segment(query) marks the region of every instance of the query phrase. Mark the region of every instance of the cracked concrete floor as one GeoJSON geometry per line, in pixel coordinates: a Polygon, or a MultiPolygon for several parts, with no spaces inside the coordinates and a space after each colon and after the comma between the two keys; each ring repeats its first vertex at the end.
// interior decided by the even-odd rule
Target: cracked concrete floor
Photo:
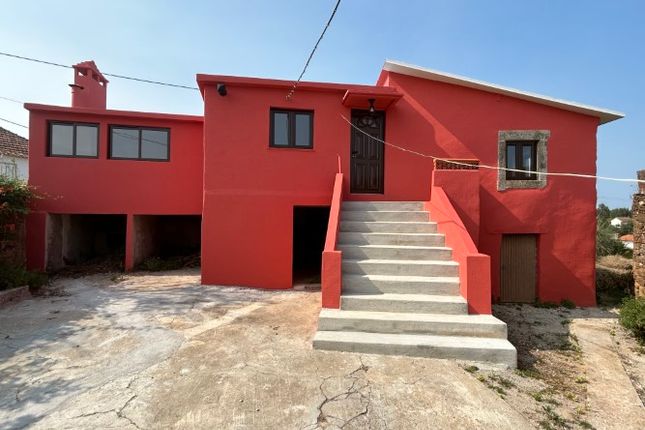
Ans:
{"type": "Polygon", "coordinates": [[[53,286],[64,293],[33,299],[0,310],[0,428],[71,429],[121,428],[316,429],[506,428],[510,429],[531,428],[530,424],[504,401],[450,361],[316,351],[312,350],[310,340],[315,332],[320,295],[312,292],[276,291],[199,286],[199,272],[190,270],[152,274],[134,274],[115,279],[113,275],[97,275],[76,279],[59,279],[53,286]]]}

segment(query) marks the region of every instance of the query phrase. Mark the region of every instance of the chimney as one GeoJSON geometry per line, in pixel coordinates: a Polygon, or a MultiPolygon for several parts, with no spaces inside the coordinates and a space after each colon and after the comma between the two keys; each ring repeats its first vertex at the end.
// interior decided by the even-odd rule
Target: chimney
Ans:
{"type": "Polygon", "coordinates": [[[70,84],[72,91],[72,107],[79,108],[106,109],[106,98],[108,81],[100,72],[94,61],[84,61],[73,66],[74,72],[74,84],[70,84]]]}

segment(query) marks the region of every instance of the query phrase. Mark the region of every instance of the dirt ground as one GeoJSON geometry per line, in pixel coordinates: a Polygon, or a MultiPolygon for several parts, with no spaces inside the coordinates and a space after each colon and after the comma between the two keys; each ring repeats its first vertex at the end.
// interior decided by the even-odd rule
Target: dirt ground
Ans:
{"type": "Polygon", "coordinates": [[[314,351],[310,342],[316,328],[320,292],[276,291],[200,286],[196,269],[172,272],[140,273],[129,275],[97,275],[56,281],[47,295],[0,309],[0,428],[71,429],[121,428],[242,429],[442,429],[453,428],[510,429],[531,428],[531,424],[510,405],[452,361],[314,351]]]}
{"type": "Polygon", "coordinates": [[[643,350],[617,325],[614,311],[545,309],[529,306],[497,306],[494,313],[509,324],[509,337],[519,350],[519,369],[515,371],[491,371],[451,361],[316,351],[310,345],[316,327],[320,293],[308,291],[266,291],[254,289],[200,286],[197,269],[169,272],[97,275],[56,280],[46,295],[0,309],[0,428],[69,429],[121,428],[242,429],[412,429],[637,428],[644,428],[642,403],[645,372],[643,350]]]}
{"type": "Polygon", "coordinates": [[[535,425],[545,429],[645,429],[645,390],[645,349],[618,324],[616,309],[589,309],[541,308],[529,305],[495,305],[494,314],[509,325],[509,340],[518,348],[518,369],[514,371],[483,371],[471,366],[465,366],[465,370],[469,372],[535,425]]]}

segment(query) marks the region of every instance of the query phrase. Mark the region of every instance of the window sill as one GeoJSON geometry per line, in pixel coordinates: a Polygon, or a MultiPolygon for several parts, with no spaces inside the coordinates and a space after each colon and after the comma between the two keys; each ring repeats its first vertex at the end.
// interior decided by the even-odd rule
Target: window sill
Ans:
{"type": "Polygon", "coordinates": [[[534,189],[541,189],[546,187],[546,175],[543,179],[527,180],[505,180],[499,181],[497,189],[500,191],[511,190],[516,189],[520,190],[523,189],[527,190],[534,189]]]}

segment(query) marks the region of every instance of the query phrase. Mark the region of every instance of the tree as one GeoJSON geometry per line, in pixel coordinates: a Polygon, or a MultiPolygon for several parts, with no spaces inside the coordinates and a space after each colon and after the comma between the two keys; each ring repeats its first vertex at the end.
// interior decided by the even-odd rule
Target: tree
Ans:
{"type": "Polygon", "coordinates": [[[628,208],[615,208],[610,210],[610,216],[611,218],[620,217],[631,217],[631,210],[628,208]]]}
{"type": "Polygon", "coordinates": [[[616,239],[615,235],[616,235],[615,229],[611,226],[608,220],[603,220],[599,219],[597,224],[596,241],[596,256],[613,255],[622,255],[626,253],[626,249],[620,241],[616,239]]]}
{"type": "Polygon", "coordinates": [[[610,218],[611,214],[610,209],[603,203],[601,203],[597,208],[597,219],[600,220],[607,220],[610,218]]]}

